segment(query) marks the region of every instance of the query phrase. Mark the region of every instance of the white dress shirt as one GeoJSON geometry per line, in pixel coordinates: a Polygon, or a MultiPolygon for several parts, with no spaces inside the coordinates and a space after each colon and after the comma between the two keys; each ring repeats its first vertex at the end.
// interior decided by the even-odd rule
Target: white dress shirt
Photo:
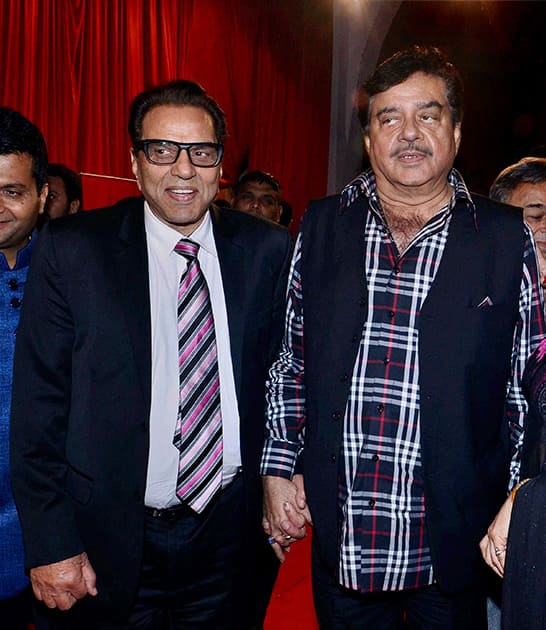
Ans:
{"type": "MultiPolygon", "coordinates": [[[[145,202],[145,224],[148,254],[151,314],[152,378],[150,421],[150,442],[145,499],[146,506],[158,508],[170,507],[181,503],[176,495],[176,487],[179,453],[173,442],[179,402],[178,340],[177,323],[177,297],[180,278],[187,265],[186,259],[175,252],[174,247],[183,236],[177,231],[160,221],[145,202]]],[[[223,428],[223,487],[227,485],[234,477],[241,465],[239,430],[239,417],[231,357],[229,329],[220,266],[210,216],[208,212],[203,222],[188,238],[200,245],[198,259],[208,285],[215,325],[219,371],[222,422],[223,428]]]]}

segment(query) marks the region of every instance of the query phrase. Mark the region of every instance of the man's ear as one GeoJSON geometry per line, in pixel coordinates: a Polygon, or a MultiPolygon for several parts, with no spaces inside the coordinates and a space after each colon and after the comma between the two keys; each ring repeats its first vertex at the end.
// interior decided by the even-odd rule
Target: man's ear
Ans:
{"type": "Polygon", "coordinates": [[[45,205],[48,197],[49,189],[48,183],[45,183],[41,190],[39,194],[39,205],[38,214],[43,214],[45,209],[45,205]]]}
{"type": "Polygon", "coordinates": [[[130,151],[131,165],[132,171],[136,179],[139,190],[142,190],[140,185],[139,176],[139,167],[137,158],[133,148],[131,146],[130,151]]]}

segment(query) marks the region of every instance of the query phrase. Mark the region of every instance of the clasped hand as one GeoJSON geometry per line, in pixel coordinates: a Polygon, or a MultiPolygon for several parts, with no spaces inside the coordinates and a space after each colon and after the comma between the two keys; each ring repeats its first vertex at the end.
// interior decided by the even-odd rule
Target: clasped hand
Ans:
{"type": "Polygon", "coordinates": [[[263,477],[264,501],[264,514],[262,524],[264,531],[268,536],[273,550],[280,562],[285,562],[285,552],[289,550],[292,543],[306,537],[306,524],[312,525],[311,515],[307,504],[304,487],[303,475],[294,475],[292,480],[280,477],[268,476],[263,477]]]}

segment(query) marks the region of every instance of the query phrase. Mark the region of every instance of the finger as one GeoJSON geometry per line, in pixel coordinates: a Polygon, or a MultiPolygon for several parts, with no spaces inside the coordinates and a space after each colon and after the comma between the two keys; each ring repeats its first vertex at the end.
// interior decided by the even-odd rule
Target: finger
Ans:
{"type": "Polygon", "coordinates": [[[43,594],[43,598],[42,600],[47,607],[51,609],[53,609],[57,607],[57,605],[55,599],[52,595],[48,594],[43,594]]]}
{"type": "Polygon", "coordinates": [[[262,521],[262,528],[267,535],[271,534],[271,526],[270,522],[266,519],[264,518],[262,521]]]}
{"type": "Polygon", "coordinates": [[[56,604],[59,610],[69,610],[76,602],[77,600],[71,593],[68,592],[57,595],[55,598],[56,604]]]}
{"type": "Polygon", "coordinates": [[[89,562],[88,562],[83,566],[82,571],[83,579],[85,587],[85,591],[80,598],[88,594],[95,597],[98,593],[96,586],[96,575],[94,570],[89,562]]]}
{"type": "Polygon", "coordinates": [[[286,557],[283,549],[274,539],[270,538],[269,540],[272,549],[280,563],[284,563],[286,557]]]}

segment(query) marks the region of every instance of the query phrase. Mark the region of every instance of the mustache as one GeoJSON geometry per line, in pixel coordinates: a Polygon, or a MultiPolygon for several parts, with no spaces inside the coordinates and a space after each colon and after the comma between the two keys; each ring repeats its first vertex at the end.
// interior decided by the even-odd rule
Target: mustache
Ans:
{"type": "Polygon", "coordinates": [[[432,151],[427,147],[421,145],[417,143],[409,143],[402,147],[398,147],[391,152],[390,157],[393,158],[397,157],[401,154],[406,152],[419,153],[423,155],[432,156],[432,151]]]}

